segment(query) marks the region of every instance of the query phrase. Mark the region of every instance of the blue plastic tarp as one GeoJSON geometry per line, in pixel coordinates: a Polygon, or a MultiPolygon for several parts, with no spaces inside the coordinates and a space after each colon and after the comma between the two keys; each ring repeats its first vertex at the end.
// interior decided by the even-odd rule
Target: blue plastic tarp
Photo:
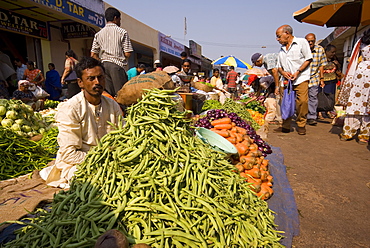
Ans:
{"type": "Polygon", "coordinates": [[[284,164],[284,157],[280,148],[276,147],[271,147],[273,152],[266,157],[270,162],[269,164],[270,172],[273,177],[273,187],[274,193],[272,197],[267,201],[270,209],[276,213],[275,218],[275,223],[278,225],[277,230],[286,232],[282,235],[285,237],[280,243],[287,247],[292,247],[292,243],[293,237],[299,235],[299,216],[297,207],[294,196],[293,191],[288,180],[286,172],[286,167],[284,164]]]}

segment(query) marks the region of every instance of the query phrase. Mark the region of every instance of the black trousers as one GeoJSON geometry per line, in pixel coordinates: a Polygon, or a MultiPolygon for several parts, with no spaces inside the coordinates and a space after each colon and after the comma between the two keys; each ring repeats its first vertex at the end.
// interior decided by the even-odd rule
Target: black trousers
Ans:
{"type": "Polygon", "coordinates": [[[117,95],[117,93],[128,80],[128,78],[125,69],[121,67],[114,63],[105,61],[106,62],[103,62],[104,69],[105,67],[106,81],[105,90],[113,97],[117,95]]]}

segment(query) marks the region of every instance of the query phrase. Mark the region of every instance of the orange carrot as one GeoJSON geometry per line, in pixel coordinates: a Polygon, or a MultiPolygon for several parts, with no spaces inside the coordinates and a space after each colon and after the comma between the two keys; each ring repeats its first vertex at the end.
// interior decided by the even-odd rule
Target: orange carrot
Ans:
{"type": "Polygon", "coordinates": [[[238,133],[240,133],[244,135],[248,133],[247,132],[246,129],[236,126],[236,128],[238,131],[238,133]]]}
{"type": "Polygon", "coordinates": [[[260,179],[259,178],[261,177],[261,173],[259,169],[254,167],[255,168],[253,168],[249,170],[245,170],[245,173],[250,175],[254,178],[260,179]]]}
{"type": "Polygon", "coordinates": [[[243,172],[244,170],[243,164],[239,163],[236,165],[235,166],[238,170],[239,172],[243,172]]]}
{"type": "Polygon", "coordinates": [[[212,126],[214,126],[222,124],[231,124],[231,119],[229,118],[220,118],[222,119],[213,120],[211,123],[212,126]]]}
{"type": "Polygon", "coordinates": [[[230,135],[228,131],[226,130],[219,130],[216,129],[212,130],[212,131],[220,135],[225,138],[230,137],[230,135]]]}
{"type": "Polygon", "coordinates": [[[226,139],[233,144],[236,144],[236,138],[234,137],[230,137],[226,138],[226,139]]]}
{"type": "Polygon", "coordinates": [[[221,130],[221,129],[225,129],[229,130],[233,127],[232,126],[231,124],[216,124],[218,125],[214,125],[214,128],[221,130]]]}
{"type": "MultiPolygon", "coordinates": [[[[237,149],[240,156],[245,155],[247,153],[248,149],[248,147],[241,143],[237,143],[236,145],[235,146],[237,149]]],[[[237,137],[237,142],[238,142],[238,135],[237,137]]]]}
{"type": "Polygon", "coordinates": [[[239,133],[237,133],[235,134],[237,139],[237,143],[241,143],[244,139],[243,140],[243,135],[239,133]]]}

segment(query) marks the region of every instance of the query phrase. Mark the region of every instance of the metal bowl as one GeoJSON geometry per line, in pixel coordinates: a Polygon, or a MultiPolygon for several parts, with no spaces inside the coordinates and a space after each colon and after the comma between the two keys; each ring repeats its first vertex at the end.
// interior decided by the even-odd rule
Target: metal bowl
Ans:
{"type": "Polygon", "coordinates": [[[187,83],[191,82],[194,78],[194,76],[190,75],[178,75],[181,80],[185,83],[187,83]]]}

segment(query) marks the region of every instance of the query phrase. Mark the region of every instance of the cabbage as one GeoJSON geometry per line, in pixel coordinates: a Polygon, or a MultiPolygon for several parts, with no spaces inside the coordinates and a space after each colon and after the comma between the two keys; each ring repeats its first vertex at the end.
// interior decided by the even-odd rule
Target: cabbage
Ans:
{"type": "Polygon", "coordinates": [[[22,128],[23,131],[27,133],[31,132],[32,131],[31,127],[27,125],[23,125],[22,128]]]}
{"type": "Polygon", "coordinates": [[[12,110],[10,110],[6,112],[6,118],[8,119],[12,119],[14,120],[18,118],[17,116],[17,112],[12,110]]]}
{"type": "Polygon", "coordinates": [[[16,123],[12,125],[11,128],[13,131],[21,131],[21,126],[18,124],[16,123]]]}
{"type": "Polygon", "coordinates": [[[23,119],[18,119],[14,121],[16,122],[14,123],[16,123],[22,126],[22,125],[26,125],[25,120],[23,119]]]}
{"type": "Polygon", "coordinates": [[[0,106],[0,116],[2,116],[6,114],[7,108],[6,110],[5,106],[0,106]]]}
{"type": "Polygon", "coordinates": [[[4,119],[1,121],[1,125],[4,127],[11,127],[13,125],[14,121],[11,119],[4,119]]]}

